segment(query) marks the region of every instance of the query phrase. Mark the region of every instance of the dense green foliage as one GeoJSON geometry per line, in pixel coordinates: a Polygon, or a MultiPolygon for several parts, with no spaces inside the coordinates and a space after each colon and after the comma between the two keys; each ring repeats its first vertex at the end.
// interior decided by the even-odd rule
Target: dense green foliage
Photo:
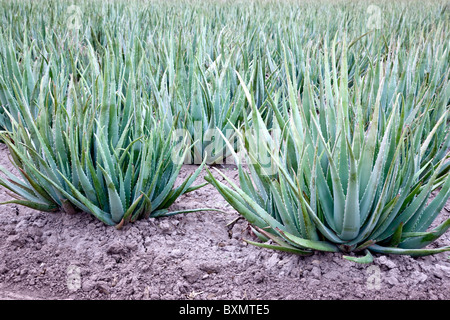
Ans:
{"type": "Polygon", "coordinates": [[[277,244],[254,243],[258,245],[305,254],[318,250],[351,252],[364,250],[419,255],[448,250],[423,248],[448,230],[450,219],[428,231],[450,195],[449,128],[450,74],[450,15],[448,1],[379,1],[369,4],[362,1],[107,1],[87,0],[83,1],[1,1],[0,62],[0,125],[4,130],[1,137],[8,146],[21,179],[4,170],[1,183],[16,195],[14,202],[44,210],[62,208],[70,212],[75,208],[90,212],[107,224],[121,224],[139,217],[164,215],[178,196],[195,188],[191,186],[204,164],[222,163],[229,154],[239,163],[240,185],[227,185],[208,175],[207,180],[252,224],[261,238],[277,244]],[[183,162],[201,164],[195,174],[176,189],[173,185],[183,162]],[[433,201],[426,202],[433,191],[438,192],[433,201]]]}

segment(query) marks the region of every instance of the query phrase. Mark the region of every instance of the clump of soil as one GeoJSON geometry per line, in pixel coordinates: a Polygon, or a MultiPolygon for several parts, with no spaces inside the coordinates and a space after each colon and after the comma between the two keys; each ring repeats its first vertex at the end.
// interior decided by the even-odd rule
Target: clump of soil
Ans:
{"type": "MultiPolygon", "coordinates": [[[[406,256],[391,256],[375,255],[375,263],[368,265],[357,264],[343,259],[341,254],[319,253],[305,257],[258,248],[246,244],[242,239],[254,239],[247,222],[242,219],[227,227],[238,215],[211,185],[178,198],[171,210],[205,207],[219,208],[227,213],[207,212],[183,214],[165,218],[141,220],[120,230],[105,225],[88,214],[45,213],[14,205],[0,206],[0,299],[7,299],[450,299],[450,264],[449,253],[417,258],[406,256]]],[[[9,168],[6,146],[0,145],[0,163],[9,168]]],[[[238,172],[232,165],[220,168],[231,178],[237,180],[238,172]]],[[[441,246],[450,243],[448,232],[432,245],[441,246]]],[[[185,177],[197,167],[188,165],[182,168],[180,178],[185,177]]],[[[450,200],[437,222],[449,217],[450,200]]],[[[0,201],[11,199],[2,187],[0,193],[0,201]]],[[[197,183],[204,182],[202,176],[197,183]]]]}

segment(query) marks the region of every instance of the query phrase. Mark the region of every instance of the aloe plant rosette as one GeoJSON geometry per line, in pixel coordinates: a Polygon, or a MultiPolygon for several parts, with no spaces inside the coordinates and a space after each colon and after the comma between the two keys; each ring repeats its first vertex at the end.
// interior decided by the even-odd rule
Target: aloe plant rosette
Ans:
{"type": "MultiPolygon", "coordinates": [[[[245,151],[248,170],[244,169],[242,160],[234,153],[239,169],[240,187],[219,171],[228,183],[219,182],[210,172],[206,178],[237,211],[253,225],[256,233],[264,242],[246,241],[257,246],[308,255],[315,251],[345,252],[347,259],[360,262],[369,262],[373,259],[371,252],[417,256],[432,254],[450,250],[450,246],[431,248],[425,247],[441,236],[450,226],[450,218],[430,230],[430,226],[439,214],[450,195],[450,182],[448,160],[448,99],[442,99],[442,104],[435,107],[439,120],[431,125],[427,123],[432,114],[428,108],[422,112],[418,104],[408,117],[401,105],[401,94],[398,94],[389,111],[381,110],[380,105],[385,75],[380,74],[377,98],[367,127],[361,119],[362,107],[358,104],[349,104],[345,59],[341,66],[340,85],[333,87],[328,66],[328,61],[325,57],[325,73],[321,83],[323,87],[320,94],[315,94],[310,86],[311,98],[307,104],[305,92],[301,98],[297,95],[287,71],[289,115],[285,117],[273,106],[278,122],[269,130],[255,105],[253,96],[241,78],[249,103],[252,107],[252,129],[247,125],[245,131],[239,131],[241,143],[245,151]],[[444,129],[444,134],[439,138],[436,133],[444,129]],[[435,197],[429,201],[431,193],[435,192],[435,197]]],[[[331,67],[335,75],[338,71],[336,67],[331,67]]]]}
{"type": "MultiPolygon", "coordinates": [[[[0,179],[0,184],[9,190],[15,199],[5,202],[27,206],[42,211],[53,211],[61,208],[68,213],[82,211],[90,213],[107,225],[121,226],[142,217],[157,217],[175,214],[181,212],[169,212],[168,208],[181,195],[205,185],[191,186],[205,163],[175,188],[175,183],[183,163],[184,158],[189,149],[182,146],[175,148],[170,134],[153,117],[144,100],[135,96],[132,74],[127,85],[122,76],[117,82],[107,70],[98,76],[94,86],[88,86],[82,77],[76,84],[72,78],[68,85],[67,95],[59,95],[55,92],[43,95],[45,86],[41,87],[39,114],[35,120],[23,95],[17,104],[26,123],[17,122],[11,115],[12,130],[0,133],[8,147],[13,163],[21,176],[14,175],[2,166],[0,170],[5,174],[0,179]]],[[[181,211],[199,211],[203,209],[181,211]]]]}

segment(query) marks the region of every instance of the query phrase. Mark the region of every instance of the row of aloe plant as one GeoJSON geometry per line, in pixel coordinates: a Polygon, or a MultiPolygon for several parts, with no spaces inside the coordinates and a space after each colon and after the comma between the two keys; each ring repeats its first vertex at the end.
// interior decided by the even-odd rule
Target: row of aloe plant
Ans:
{"type": "MultiPolygon", "coordinates": [[[[171,128],[167,129],[156,119],[145,99],[136,92],[135,74],[129,70],[133,66],[128,63],[120,65],[117,78],[114,69],[116,61],[111,53],[109,60],[105,60],[101,71],[93,55],[91,62],[94,67],[76,79],[70,74],[66,88],[55,86],[48,76],[54,62],[51,58],[44,67],[45,73],[41,79],[34,107],[30,106],[28,98],[19,83],[13,87],[15,99],[9,95],[19,111],[20,117],[13,116],[12,112],[5,111],[10,117],[11,129],[0,134],[8,147],[14,165],[20,174],[20,179],[1,166],[0,169],[6,175],[0,179],[0,184],[10,190],[14,199],[5,203],[14,203],[45,211],[63,210],[68,213],[79,211],[89,212],[104,223],[118,227],[142,217],[166,216],[180,212],[169,212],[168,208],[180,195],[197,189],[204,185],[191,186],[205,163],[175,188],[175,183],[189,148],[181,144],[176,146],[172,143],[171,128]]],[[[58,77],[69,76],[63,72],[59,72],[58,77]]],[[[204,210],[195,209],[182,212],[204,210]]]]}
{"type": "Polygon", "coordinates": [[[0,182],[17,197],[12,202],[44,210],[88,211],[107,224],[120,226],[139,217],[169,215],[168,207],[182,194],[202,186],[191,186],[205,164],[220,163],[230,153],[238,161],[234,140],[240,140],[248,155],[249,173],[239,163],[240,186],[227,187],[210,174],[207,178],[234,207],[255,226],[257,234],[278,244],[277,249],[309,254],[313,249],[352,252],[366,250],[413,254],[427,254],[449,249],[410,249],[425,245],[442,234],[450,226],[448,221],[431,231],[426,231],[449,196],[449,173],[448,150],[450,139],[448,127],[450,54],[448,44],[448,12],[444,3],[395,4],[391,2],[376,3],[382,19],[375,28],[367,23],[367,3],[324,3],[254,2],[244,5],[239,2],[130,2],[119,1],[100,3],[93,0],[77,2],[70,12],[69,2],[45,1],[37,5],[32,1],[2,1],[0,42],[5,44],[0,50],[0,124],[5,130],[1,135],[21,176],[17,178],[2,167],[4,175],[0,182]],[[201,162],[197,171],[176,189],[174,183],[183,162],[201,162]],[[427,206],[426,201],[431,192],[439,190],[438,196],[427,206]],[[71,19],[75,12],[79,24],[74,28],[71,19]],[[280,131],[276,140],[269,135],[280,131]]]}
{"type": "MultiPolygon", "coordinates": [[[[150,2],[145,5],[120,1],[100,4],[96,1],[82,1],[74,4],[76,9],[70,10],[69,2],[44,1],[37,6],[31,1],[8,1],[1,4],[5,9],[0,17],[4,26],[0,39],[5,45],[2,49],[0,68],[0,98],[2,105],[15,116],[20,112],[14,102],[14,84],[20,83],[35,116],[38,89],[45,72],[42,67],[51,56],[56,62],[48,75],[61,90],[67,87],[67,74],[78,75],[93,67],[90,47],[101,63],[112,51],[117,59],[125,52],[130,55],[135,72],[143,75],[137,86],[150,98],[158,118],[164,118],[168,127],[187,129],[191,137],[191,144],[199,137],[199,142],[192,147],[197,159],[203,159],[205,149],[210,144],[208,130],[219,128],[224,133],[233,126],[240,126],[248,114],[248,107],[234,70],[238,71],[247,83],[251,82],[256,104],[269,119],[269,127],[273,118],[268,97],[274,92],[287,92],[282,46],[286,46],[291,54],[288,71],[296,74],[294,86],[302,95],[305,85],[304,71],[309,70],[308,79],[316,90],[323,70],[321,59],[322,43],[331,43],[336,34],[345,34],[350,41],[347,58],[349,86],[354,86],[354,73],[375,72],[371,65],[379,59],[388,59],[389,76],[381,103],[387,109],[391,103],[393,89],[403,90],[405,99],[409,101],[422,94],[439,97],[443,87],[436,85],[440,78],[447,76],[448,59],[438,58],[449,54],[446,39],[445,19],[448,15],[443,5],[435,4],[394,5],[388,2],[378,4],[382,18],[379,31],[368,25],[367,5],[363,3],[318,5],[313,3],[298,5],[283,2],[274,4],[254,2],[246,7],[239,2],[230,2],[225,5],[213,2],[205,6],[201,2],[167,3],[150,2]],[[432,13],[427,15],[415,12],[419,6],[432,13]],[[76,28],[70,19],[74,16],[80,19],[76,28]],[[316,18],[328,15],[329,21],[316,18]],[[58,72],[62,69],[67,69],[63,77],[58,72]]],[[[361,92],[373,105],[373,83],[360,83],[361,92]]],[[[9,117],[0,109],[0,126],[10,130],[9,117]]],[[[218,156],[209,158],[208,163],[221,162],[224,151],[219,149],[218,156]]],[[[341,46],[337,44],[335,64],[339,63],[341,46]]],[[[120,58],[115,67],[116,74],[125,60],[120,58]]]]}
{"type": "MultiPolygon", "coordinates": [[[[244,80],[240,80],[252,109],[252,127],[247,123],[240,135],[241,145],[247,154],[244,159],[233,153],[239,168],[240,187],[219,172],[229,184],[223,183],[211,174],[206,178],[238,212],[250,222],[263,242],[247,241],[257,246],[308,255],[316,251],[346,252],[348,260],[371,263],[373,252],[421,256],[450,250],[450,245],[439,248],[424,248],[450,228],[450,218],[429,230],[450,197],[450,167],[449,92],[450,84],[448,76],[438,77],[444,93],[436,99],[429,97],[412,106],[406,102],[398,84],[385,108],[382,104],[385,84],[389,79],[389,70],[380,59],[374,67],[377,78],[371,78],[377,83],[374,106],[368,106],[356,84],[371,77],[371,72],[355,77],[356,90],[350,90],[347,85],[348,69],[346,65],[346,41],[344,37],[340,69],[334,64],[330,68],[326,43],[323,55],[324,74],[320,81],[318,93],[314,93],[306,72],[306,86],[303,97],[298,96],[294,87],[295,80],[286,71],[289,92],[286,98],[289,112],[280,114],[275,103],[271,105],[277,116],[277,121],[271,129],[267,127],[244,80]],[[333,86],[332,75],[339,74],[340,83],[333,86]],[[365,252],[365,256],[354,256],[355,252],[365,252]],[[367,111],[369,116],[368,123],[363,118],[367,111]],[[430,202],[432,192],[437,192],[430,202]],[[244,162],[250,170],[244,170],[244,162]]],[[[285,54],[285,68],[288,69],[289,54],[285,54]]],[[[335,41],[331,49],[334,57],[335,41]]]]}

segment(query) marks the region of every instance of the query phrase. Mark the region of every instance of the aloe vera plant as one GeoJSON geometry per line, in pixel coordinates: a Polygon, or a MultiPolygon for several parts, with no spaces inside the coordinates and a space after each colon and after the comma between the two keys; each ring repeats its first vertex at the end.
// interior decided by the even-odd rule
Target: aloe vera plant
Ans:
{"type": "Polygon", "coordinates": [[[150,2],[124,1],[102,2],[91,0],[74,3],[67,1],[0,1],[0,44],[0,127],[5,130],[1,135],[22,175],[22,180],[5,172],[2,183],[20,198],[14,201],[46,210],[62,207],[89,210],[108,223],[115,224],[147,214],[158,215],[178,195],[191,189],[191,178],[182,189],[171,189],[167,201],[160,198],[149,207],[150,194],[166,193],[180,166],[168,162],[168,155],[180,148],[195,162],[220,163],[227,155],[237,152],[232,140],[240,138],[254,164],[250,166],[250,177],[242,171],[241,186],[261,207],[278,220],[285,204],[289,213],[300,208],[314,239],[324,240],[323,231],[339,237],[337,249],[360,250],[362,239],[350,240],[358,231],[374,229],[364,240],[373,240],[372,249],[391,240],[391,227],[396,226],[394,234],[400,237],[399,248],[434,218],[447,195],[446,190],[450,162],[446,161],[450,144],[448,116],[450,58],[448,4],[440,1],[403,3],[384,1],[374,3],[382,14],[376,26],[367,22],[371,19],[366,2],[338,3],[291,2],[229,1],[150,2]],[[344,215],[350,207],[359,208],[359,229],[343,232],[343,222],[357,224],[358,215],[344,215]],[[421,202],[430,190],[442,190],[430,210],[421,202]],[[375,226],[369,223],[374,212],[389,210],[390,201],[398,201],[392,210],[375,214],[375,226]],[[383,220],[392,226],[382,233],[378,224],[383,220]],[[268,133],[281,131],[279,140],[272,140],[268,133]],[[414,202],[419,206],[414,214],[407,210],[414,202]],[[277,171],[274,182],[263,177],[277,171]],[[435,212],[425,224],[423,213],[435,212]],[[150,174],[152,183],[140,176],[142,172],[150,174]],[[179,140],[169,142],[171,133],[178,134],[179,140]],[[355,167],[358,178],[356,188],[352,177],[355,167]],[[142,166],[145,161],[152,164],[152,171],[142,166]],[[241,129],[252,136],[240,135],[241,129]],[[379,172],[377,181],[371,172],[379,172]],[[309,209],[318,216],[315,221],[309,209]],[[225,140],[232,148],[224,148],[225,140]],[[420,221],[420,228],[411,221],[420,221]],[[169,186],[160,190],[158,184],[169,186]]]}
{"type": "MultiPolygon", "coordinates": [[[[48,1],[36,4],[32,1],[2,1],[0,42],[5,44],[0,50],[0,126],[10,130],[9,117],[4,109],[17,118],[20,110],[14,102],[16,93],[13,87],[19,84],[32,112],[36,117],[36,99],[43,77],[53,79],[58,90],[66,90],[69,74],[79,77],[93,67],[91,55],[95,56],[101,67],[106,56],[113,52],[117,59],[115,69],[119,70],[121,64],[133,64],[135,76],[139,74],[141,81],[136,82],[136,91],[147,96],[156,116],[166,122],[166,128],[174,126],[189,132],[191,143],[200,139],[192,148],[193,153],[200,155],[211,149],[211,136],[208,131],[219,129],[224,135],[232,127],[242,125],[249,110],[234,70],[238,71],[246,81],[264,118],[268,118],[269,129],[272,124],[271,99],[281,110],[283,99],[274,99],[274,92],[283,97],[287,94],[286,73],[295,73],[294,88],[302,94],[305,87],[318,88],[323,71],[321,58],[322,40],[329,42],[344,29],[350,42],[347,56],[348,80],[351,88],[358,86],[360,98],[368,101],[367,106],[373,105],[375,97],[371,95],[378,70],[370,66],[378,61],[386,59],[387,77],[381,103],[383,110],[392,105],[393,93],[403,91],[403,97],[410,108],[422,98],[441,97],[443,79],[448,78],[448,9],[441,3],[416,2],[412,5],[398,4],[383,1],[377,4],[383,15],[382,28],[373,30],[368,24],[367,3],[361,2],[352,4],[276,2],[277,10],[272,10],[275,4],[256,1],[245,7],[238,1],[229,1],[224,5],[210,0],[206,6],[202,0],[176,4],[153,2],[146,3],[118,1],[101,3],[95,0],[85,1],[76,4],[80,24],[74,29],[71,23],[70,1],[48,1]],[[283,47],[289,48],[288,69],[284,68],[283,47]],[[358,77],[370,71],[375,74],[371,77],[365,77],[362,83],[358,77]],[[55,62],[48,71],[44,68],[50,58],[55,62]],[[330,19],[319,19],[325,15],[330,19]]],[[[208,163],[219,162],[224,150],[217,150],[218,157],[208,154],[208,163]]],[[[342,46],[337,44],[333,64],[339,63],[342,46]]],[[[362,114],[367,123],[370,111],[362,114]]]]}
{"type": "Polygon", "coordinates": [[[106,224],[119,226],[142,217],[157,217],[180,213],[168,211],[169,206],[181,195],[203,186],[191,186],[201,170],[204,163],[178,186],[174,186],[188,148],[175,149],[170,134],[156,121],[143,99],[135,96],[132,73],[127,81],[122,77],[116,80],[110,64],[97,76],[94,86],[89,86],[83,77],[76,82],[71,77],[66,96],[55,90],[44,96],[46,86],[41,86],[38,117],[34,117],[22,92],[17,88],[20,98],[17,102],[25,122],[17,121],[11,116],[12,130],[0,133],[9,149],[13,163],[20,173],[19,178],[0,166],[5,176],[0,179],[0,184],[10,190],[14,199],[4,203],[14,203],[45,211],[61,209],[71,214],[79,210],[90,213],[106,224]]]}
{"type": "MultiPolygon", "coordinates": [[[[450,228],[450,218],[430,230],[430,226],[441,211],[450,195],[449,156],[448,150],[449,120],[448,96],[443,96],[433,113],[419,105],[408,115],[400,92],[396,93],[390,109],[382,109],[381,102],[386,74],[380,69],[375,103],[370,112],[370,120],[366,126],[362,118],[363,105],[348,103],[354,99],[354,91],[349,90],[346,60],[346,42],[344,37],[340,72],[335,64],[329,69],[327,49],[324,54],[325,71],[319,94],[315,94],[309,84],[305,89],[303,97],[298,96],[288,72],[287,76],[289,113],[284,115],[274,107],[278,120],[272,130],[268,129],[255,104],[252,94],[241,79],[249,103],[252,107],[252,128],[247,124],[245,132],[239,131],[241,143],[247,154],[248,171],[244,170],[242,160],[234,153],[239,169],[239,187],[219,171],[229,184],[218,181],[210,172],[206,178],[236,210],[254,226],[256,232],[265,242],[247,241],[258,246],[306,255],[316,250],[335,252],[365,252],[364,256],[344,256],[351,261],[372,262],[372,252],[421,256],[450,250],[450,245],[439,248],[425,248],[450,228]],[[339,84],[332,82],[330,74],[339,75],[339,84]],[[430,126],[429,117],[437,117],[437,121],[430,126]],[[436,192],[435,197],[428,203],[431,192],[436,192]],[[434,147],[430,148],[430,142],[434,140],[434,147]]],[[[443,84],[445,93],[449,87],[448,78],[443,84]]]]}

